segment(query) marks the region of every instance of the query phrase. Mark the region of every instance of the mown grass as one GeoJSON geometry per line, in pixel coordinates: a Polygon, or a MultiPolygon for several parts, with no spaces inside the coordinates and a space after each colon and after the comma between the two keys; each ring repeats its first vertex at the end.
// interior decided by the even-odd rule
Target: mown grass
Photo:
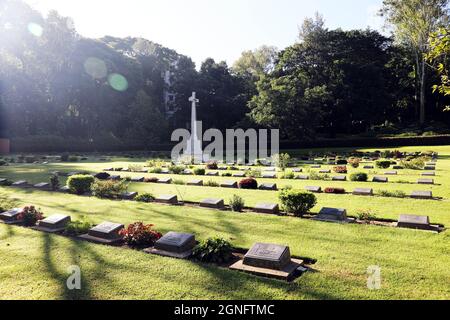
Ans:
{"type": "MultiPolygon", "coordinates": [[[[161,232],[173,231],[194,232],[199,240],[212,236],[221,236],[229,240],[237,247],[249,248],[254,242],[262,241],[289,245],[293,254],[318,260],[312,270],[290,284],[279,281],[261,278],[212,266],[148,255],[138,251],[102,246],[13,226],[0,225],[0,298],[5,299],[450,299],[450,237],[448,232],[437,234],[427,232],[374,226],[333,224],[293,218],[246,213],[242,214],[195,208],[169,206],[121,201],[113,201],[55,193],[7,188],[1,188],[2,193],[15,198],[21,204],[35,204],[47,214],[62,213],[70,214],[74,220],[83,217],[94,223],[106,220],[127,223],[141,220],[147,223],[154,223],[161,232]],[[69,265],[80,265],[82,274],[82,290],[69,291],[65,286],[69,265]],[[382,290],[368,290],[366,269],[372,265],[381,266],[382,290]]],[[[342,196],[319,195],[319,205],[330,205],[348,208],[351,214],[357,207],[378,209],[384,215],[396,218],[399,213],[407,212],[430,215],[433,222],[450,223],[449,200],[427,201],[406,199],[370,198],[346,195],[342,196]]],[[[59,165],[52,165],[30,172],[34,166],[20,165],[1,169],[0,175],[39,182],[59,165]]],[[[245,190],[190,187],[185,189],[190,197],[228,197],[224,192],[240,193],[245,190]]],[[[450,146],[439,152],[446,152],[438,163],[443,194],[450,184],[448,178],[450,146]]],[[[275,192],[244,191],[243,197],[252,201],[268,201],[277,196],[275,192]]],[[[105,163],[66,165],[68,170],[86,168],[108,167],[105,163]]],[[[154,193],[165,193],[171,191],[172,186],[145,184],[145,188],[155,188],[154,193]]],[[[346,187],[351,182],[335,183],[346,187]]],[[[436,150],[437,146],[422,148],[436,150]]],[[[140,184],[133,184],[132,188],[139,188],[140,184]]],[[[399,188],[410,185],[395,185],[399,188]]]]}

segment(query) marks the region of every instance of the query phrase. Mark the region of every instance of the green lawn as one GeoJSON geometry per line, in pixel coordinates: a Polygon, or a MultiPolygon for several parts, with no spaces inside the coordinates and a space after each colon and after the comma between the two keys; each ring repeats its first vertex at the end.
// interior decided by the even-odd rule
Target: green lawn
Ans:
{"type": "MultiPolygon", "coordinates": [[[[450,299],[450,237],[448,232],[437,234],[427,232],[374,226],[333,224],[295,218],[263,215],[249,213],[243,214],[202,209],[106,200],[55,193],[7,188],[0,188],[2,193],[15,198],[22,204],[35,204],[47,214],[66,213],[78,220],[81,216],[95,223],[107,220],[126,224],[139,220],[155,224],[157,229],[163,233],[171,230],[195,233],[199,240],[212,236],[223,236],[237,247],[249,248],[254,242],[270,242],[289,245],[293,254],[318,260],[312,270],[290,284],[249,275],[212,266],[149,255],[136,251],[98,245],[12,226],[0,225],[0,299],[213,299],[450,299]],[[82,291],[72,291],[65,289],[69,266],[75,264],[82,268],[82,291]],[[382,290],[368,290],[366,270],[372,264],[382,268],[382,290]]],[[[431,186],[435,195],[443,197],[441,201],[360,197],[348,195],[319,195],[319,204],[313,212],[326,205],[347,208],[352,215],[357,208],[372,208],[382,216],[396,219],[399,213],[429,214],[434,222],[450,225],[450,147],[414,147],[407,150],[435,150],[441,153],[436,180],[441,186],[431,186]]],[[[188,200],[199,200],[210,196],[227,198],[233,193],[241,193],[248,204],[264,201],[276,201],[277,192],[261,191],[245,191],[216,188],[145,184],[133,184],[130,188],[140,191],[149,190],[156,194],[179,191],[188,200]]],[[[20,165],[0,168],[0,176],[39,182],[48,180],[48,172],[64,167],[68,171],[80,170],[95,171],[110,166],[123,166],[119,163],[93,163],[82,164],[20,165]]],[[[367,185],[377,189],[427,190],[430,186],[390,183],[386,185],[345,182],[293,181],[278,181],[280,187],[284,183],[300,187],[307,185],[341,186],[351,191],[354,186],[367,185]]],[[[125,164],[127,159],[117,159],[125,164]]],[[[204,180],[222,178],[211,177],[204,180]]]]}

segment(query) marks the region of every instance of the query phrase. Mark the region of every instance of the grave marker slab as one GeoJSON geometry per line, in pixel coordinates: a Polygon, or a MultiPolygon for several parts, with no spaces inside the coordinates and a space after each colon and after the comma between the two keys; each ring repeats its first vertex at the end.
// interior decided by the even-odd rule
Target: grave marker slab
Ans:
{"type": "Polygon", "coordinates": [[[126,192],[121,194],[121,198],[125,200],[131,200],[135,198],[138,194],[137,192],[126,192]]]}
{"type": "Polygon", "coordinates": [[[271,183],[264,183],[260,185],[259,188],[261,190],[276,191],[277,189],[277,184],[271,183]]]}
{"type": "Polygon", "coordinates": [[[119,231],[123,229],[125,225],[111,222],[104,222],[94,227],[89,230],[88,234],[82,235],[81,234],[80,238],[90,241],[98,243],[107,244],[112,244],[120,241],[123,238],[119,235],[119,231]]]}
{"type": "Polygon", "coordinates": [[[275,244],[260,243],[256,243],[246,254],[243,259],[230,266],[230,269],[242,271],[257,275],[289,281],[295,277],[296,271],[304,263],[301,260],[291,259],[289,247],[275,244]]]}
{"type": "Polygon", "coordinates": [[[374,178],[373,176],[372,182],[382,183],[386,183],[388,182],[388,178],[386,177],[379,176],[375,176],[374,178]]]}
{"type": "Polygon", "coordinates": [[[400,215],[397,225],[397,227],[402,228],[418,229],[423,230],[430,230],[431,228],[429,218],[428,216],[408,215],[404,214],[406,215],[400,215]]]}
{"type": "Polygon", "coordinates": [[[12,184],[12,186],[17,187],[23,187],[28,186],[28,182],[24,180],[20,180],[15,182],[12,184]]]}
{"type": "Polygon", "coordinates": [[[418,184],[427,184],[432,185],[434,184],[434,180],[433,179],[429,179],[421,178],[422,179],[418,179],[418,184]]]}
{"type": "Polygon", "coordinates": [[[203,180],[191,180],[187,182],[187,185],[190,186],[203,186],[203,180]]]}
{"type": "Polygon", "coordinates": [[[411,198],[420,199],[431,199],[433,198],[432,191],[413,191],[411,194],[411,198]]]}
{"type": "Polygon", "coordinates": [[[39,221],[38,220],[37,226],[33,228],[40,231],[42,231],[52,233],[60,232],[61,231],[65,230],[67,224],[71,221],[71,217],[67,215],[57,214],[56,214],[39,221]]]}
{"type": "Polygon", "coordinates": [[[320,211],[318,215],[313,219],[317,220],[333,222],[346,222],[347,220],[347,213],[345,209],[323,207],[320,211]]]}
{"type": "Polygon", "coordinates": [[[374,169],[374,166],[368,165],[367,165],[362,168],[364,169],[374,169]]]}
{"type": "Polygon", "coordinates": [[[184,175],[193,175],[193,171],[189,169],[185,169],[182,173],[184,175]]]}
{"type": "Polygon", "coordinates": [[[34,187],[40,189],[48,189],[50,188],[50,184],[45,182],[40,182],[42,183],[35,184],[34,187]]]}
{"type": "Polygon", "coordinates": [[[63,187],[59,188],[59,191],[62,192],[66,193],[70,192],[70,188],[67,186],[61,186],[63,187]]]}
{"type": "Polygon", "coordinates": [[[162,168],[160,172],[160,174],[169,174],[170,173],[169,169],[165,168],[162,168]]]}
{"type": "Polygon", "coordinates": [[[262,178],[270,179],[274,179],[277,178],[277,174],[275,173],[263,173],[262,176],[262,178]]]}
{"type": "Polygon", "coordinates": [[[346,181],[347,179],[348,178],[344,175],[339,175],[341,176],[335,176],[331,179],[334,181],[346,181]]]}
{"type": "Polygon", "coordinates": [[[156,242],[154,248],[151,248],[144,250],[145,252],[155,254],[181,259],[185,259],[189,257],[192,253],[192,251],[196,245],[195,236],[192,234],[173,232],[169,232],[166,234],[156,242]]]}
{"type": "Polygon", "coordinates": [[[110,180],[117,181],[121,179],[121,176],[119,175],[111,175],[109,178],[110,180]]]}
{"type": "Polygon", "coordinates": [[[306,186],[305,189],[306,190],[313,193],[320,193],[322,190],[320,186],[306,186]]]}
{"type": "Polygon", "coordinates": [[[170,178],[159,178],[157,182],[157,183],[164,184],[170,184],[172,183],[172,179],[170,178]]]}
{"type": "Polygon", "coordinates": [[[387,175],[397,175],[398,174],[397,171],[388,171],[383,174],[387,175]]]}
{"type": "Polygon", "coordinates": [[[167,204],[178,204],[178,202],[177,195],[158,195],[160,196],[156,197],[155,202],[167,204]]]}
{"type": "Polygon", "coordinates": [[[353,195],[372,196],[373,196],[373,189],[369,188],[356,188],[355,190],[354,188],[353,195]]]}
{"type": "Polygon", "coordinates": [[[299,175],[295,177],[295,179],[302,180],[309,180],[309,176],[305,175],[299,175]]]}
{"type": "Polygon", "coordinates": [[[103,169],[103,171],[114,171],[114,168],[110,167],[108,168],[103,169]]]}
{"type": "Polygon", "coordinates": [[[13,209],[12,209],[2,213],[0,213],[0,221],[4,222],[6,224],[17,224],[22,222],[22,220],[18,220],[18,217],[21,212],[22,212],[23,208],[15,208],[13,209]]]}
{"type": "Polygon", "coordinates": [[[322,174],[327,174],[331,173],[331,170],[327,169],[325,170],[320,170],[319,173],[322,174]]]}
{"type": "Polygon", "coordinates": [[[436,173],[434,172],[425,172],[420,175],[424,176],[436,176],[436,173]]]}
{"type": "Polygon", "coordinates": [[[235,181],[225,181],[220,184],[220,187],[225,188],[238,188],[238,183],[235,181]]]}
{"type": "Polygon", "coordinates": [[[321,165],[311,165],[310,168],[314,169],[318,169],[321,168],[321,165]]]}
{"type": "Polygon", "coordinates": [[[264,203],[258,203],[254,208],[255,212],[269,214],[278,214],[280,210],[279,211],[279,206],[278,204],[264,203]]]}
{"type": "Polygon", "coordinates": [[[237,172],[239,173],[235,173],[234,172],[233,177],[245,177],[245,173],[243,172],[237,172]]]}
{"type": "Polygon", "coordinates": [[[206,199],[200,202],[200,207],[218,209],[224,209],[224,200],[222,199],[206,199]]]}
{"type": "Polygon", "coordinates": [[[209,176],[219,176],[219,172],[215,171],[209,171],[211,172],[207,172],[206,175],[209,176]]]}
{"type": "Polygon", "coordinates": [[[436,167],[434,166],[426,166],[425,165],[424,170],[431,171],[435,171],[436,169],[436,167]]]}
{"type": "Polygon", "coordinates": [[[291,170],[293,171],[291,172],[298,173],[302,172],[302,169],[299,168],[295,168],[291,170]]]}
{"type": "Polygon", "coordinates": [[[271,167],[269,168],[265,168],[264,171],[267,172],[276,172],[276,168],[271,167]]]}
{"type": "Polygon", "coordinates": [[[131,178],[131,182],[144,182],[145,177],[141,176],[136,176],[138,177],[133,177],[131,178]]]}

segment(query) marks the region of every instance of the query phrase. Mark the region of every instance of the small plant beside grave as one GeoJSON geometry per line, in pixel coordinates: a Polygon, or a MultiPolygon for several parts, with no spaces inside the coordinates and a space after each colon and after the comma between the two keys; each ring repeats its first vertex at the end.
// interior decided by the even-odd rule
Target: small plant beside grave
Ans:
{"type": "Polygon", "coordinates": [[[131,224],[126,228],[121,230],[119,233],[122,236],[125,243],[130,246],[152,246],[158,240],[163,236],[160,232],[153,230],[153,224],[146,225],[142,222],[136,222],[131,224]]]}
{"type": "Polygon", "coordinates": [[[212,162],[208,162],[206,166],[207,169],[212,170],[217,170],[218,168],[218,163],[215,161],[210,161],[212,162]]]}
{"type": "Polygon", "coordinates": [[[128,183],[125,181],[117,181],[109,180],[103,181],[97,179],[92,185],[91,189],[94,196],[99,197],[97,198],[114,199],[119,198],[121,194],[122,194],[126,191],[128,187],[128,183]]]}
{"type": "Polygon", "coordinates": [[[150,168],[149,173],[153,173],[158,174],[162,173],[162,168],[160,167],[155,167],[151,169],[150,168]]]}
{"type": "Polygon", "coordinates": [[[284,174],[281,177],[281,179],[284,179],[291,180],[295,178],[295,174],[292,172],[288,172],[284,174]]]}
{"type": "Polygon", "coordinates": [[[88,233],[88,232],[93,226],[94,225],[86,221],[72,221],[68,223],[64,232],[64,235],[71,236],[76,236],[88,233]]]}
{"type": "Polygon", "coordinates": [[[177,185],[186,185],[186,182],[184,180],[180,179],[173,179],[172,182],[172,184],[177,185]]]}
{"type": "Polygon", "coordinates": [[[232,173],[229,172],[225,172],[224,174],[223,172],[221,176],[224,177],[232,177],[232,173]]]}
{"type": "Polygon", "coordinates": [[[379,160],[375,162],[376,167],[382,169],[386,169],[390,167],[391,165],[391,161],[389,160],[379,160]]]}
{"type": "Polygon", "coordinates": [[[424,168],[425,164],[425,158],[421,158],[423,157],[419,158],[412,159],[408,161],[401,161],[401,165],[406,169],[415,170],[421,170],[424,168]]]}
{"type": "Polygon", "coordinates": [[[60,186],[59,178],[58,175],[54,174],[53,173],[50,177],[50,181],[51,189],[54,191],[58,190],[60,186]]]}
{"type": "Polygon", "coordinates": [[[132,172],[138,172],[142,171],[143,167],[142,165],[134,164],[130,164],[128,167],[131,173],[132,172]]]}
{"type": "Polygon", "coordinates": [[[377,195],[384,197],[400,198],[404,198],[407,196],[405,192],[400,190],[396,190],[392,191],[388,190],[379,190],[377,193],[377,195]]]}
{"type": "Polygon", "coordinates": [[[180,174],[184,171],[184,167],[180,166],[177,166],[173,165],[169,167],[169,172],[175,174],[179,175],[180,174]]]}
{"type": "Polygon", "coordinates": [[[358,220],[365,221],[363,222],[368,222],[376,220],[377,216],[372,210],[368,209],[361,209],[356,212],[356,213],[358,220]]]}
{"type": "Polygon", "coordinates": [[[246,172],[246,176],[252,178],[260,178],[262,174],[260,169],[251,169],[246,172]]]}
{"type": "Polygon", "coordinates": [[[209,239],[202,241],[199,245],[194,248],[193,253],[193,257],[198,260],[202,262],[213,263],[226,263],[232,259],[232,247],[229,242],[222,238],[209,238],[209,239]]]}
{"type": "Polygon", "coordinates": [[[135,199],[138,202],[143,202],[147,203],[151,202],[155,200],[155,197],[150,193],[143,193],[136,196],[135,199]]]}
{"type": "Polygon", "coordinates": [[[93,176],[89,175],[74,175],[68,178],[67,185],[69,188],[71,193],[74,193],[80,195],[91,191],[92,184],[95,182],[95,178],[93,176]]]}
{"type": "Polygon", "coordinates": [[[362,182],[366,182],[368,179],[368,174],[363,172],[359,172],[357,173],[353,173],[350,175],[350,179],[351,181],[362,182]]]}
{"type": "Polygon", "coordinates": [[[244,189],[252,189],[254,190],[258,188],[258,184],[256,180],[252,178],[248,178],[241,180],[239,183],[239,188],[244,189]]]}
{"type": "Polygon", "coordinates": [[[360,165],[361,160],[358,158],[350,158],[348,161],[348,163],[351,167],[356,168],[358,168],[360,165]]]}
{"type": "Polygon", "coordinates": [[[211,187],[218,187],[221,185],[218,182],[211,180],[207,181],[204,184],[204,186],[211,187]]]}
{"type": "Polygon", "coordinates": [[[206,171],[204,168],[195,168],[193,172],[194,172],[195,175],[201,176],[205,175],[206,171]]]}
{"type": "Polygon", "coordinates": [[[334,168],[333,166],[333,170],[335,173],[346,174],[347,172],[347,167],[345,166],[335,166],[334,168]]]}
{"type": "Polygon", "coordinates": [[[279,196],[283,209],[288,213],[301,217],[307,213],[316,205],[317,199],[315,195],[311,193],[298,190],[290,189],[285,189],[280,191],[279,196]]]}
{"type": "Polygon", "coordinates": [[[237,212],[242,212],[243,208],[244,210],[245,203],[242,197],[241,197],[237,195],[233,195],[229,202],[232,211],[237,212]]]}
{"type": "Polygon", "coordinates": [[[17,218],[17,220],[23,220],[23,224],[26,226],[33,226],[37,223],[36,222],[43,219],[43,213],[41,212],[33,206],[25,206],[19,214],[17,218]]]}

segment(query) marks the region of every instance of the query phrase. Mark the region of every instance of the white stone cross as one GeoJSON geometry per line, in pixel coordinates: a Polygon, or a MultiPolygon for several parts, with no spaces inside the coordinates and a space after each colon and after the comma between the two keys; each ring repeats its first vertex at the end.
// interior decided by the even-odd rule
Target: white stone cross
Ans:
{"type": "Polygon", "coordinates": [[[199,103],[199,99],[196,98],[196,92],[193,92],[191,97],[189,99],[190,102],[192,102],[194,107],[196,106],[196,103],[199,103]]]}

